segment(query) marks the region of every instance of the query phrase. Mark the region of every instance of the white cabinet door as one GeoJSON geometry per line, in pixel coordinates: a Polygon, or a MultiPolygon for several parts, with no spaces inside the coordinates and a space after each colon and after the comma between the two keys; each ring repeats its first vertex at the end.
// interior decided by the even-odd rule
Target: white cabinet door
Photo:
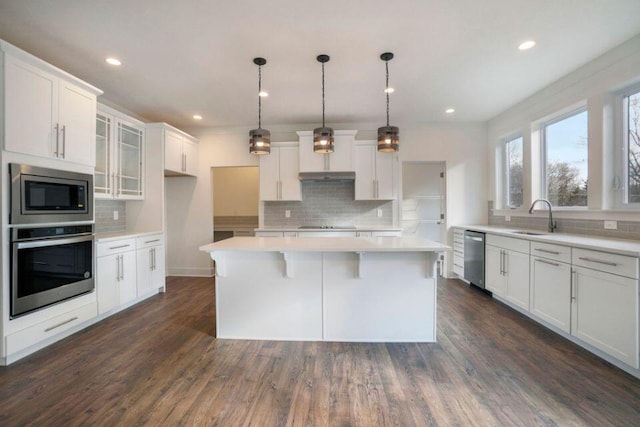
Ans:
{"type": "Polygon", "coordinates": [[[113,117],[98,110],[96,117],[96,122],[95,151],[96,155],[94,177],[94,197],[97,199],[110,199],[114,196],[113,187],[114,180],[112,177],[113,164],[114,158],[113,148],[114,143],[113,138],[113,117]]]}
{"type": "Polygon", "coordinates": [[[138,249],[136,253],[137,259],[137,295],[142,296],[146,294],[157,292],[159,288],[164,288],[165,284],[164,257],[164,253],[163,246],[155,246],[138,249]]]}
{"type": "Polygon", "coordinates": [[[198,148],[197,144],[185,140],[183,143],[184,163],[184,173],[193,176],[197,176],[197,165],[198,157],[197,159],[198,148]]]}
{"type": "Polygon", "coordinates": [[[165,286],[165,259],[164,246],[155,246],[153,254],[153,268],[151,272],[150,279],[150,286],[153,291],[160,289],[164,292],[165,286]]]}
{"type": "Polygon", "coordinates": [[[119,306],[119,281],[118,281],[120,269],[120,254],[115,254],[97,258],[97,266],[96,285],[98,308],[99,315],[119,306]]]}
{"type": "Polygon", "coordinates": [[[530,294],[530,312],[545,321],[570,334],[571,306],[571,266],[568,264],[532,256],[530,260],[530,281],[531,285],[530,294]]]}
{"type": "Polygon", "coordinates": [[[375,163],[376,159],[375,150],[376,150],[375,146],[365,145],[357,145],[355,149],[355,200],[370,200],[375,199],[375,182],[376,178],[375,173],[375,163]]]}
{"type": "Polygon", "coordinates": [[[396,174],[395,169],[396,157],[398,156],[394,153],[390,153],[378,152],[376,147],[375,149],[375,153],[376,189],[376,198],[382,200],[391,200],[396,198],[395,189],[396,174]]]}
{"type": "Polygon", "coordinates": [[[327,155],[328,157],[328,170],[333,171],[354,171],[354,166],[352,161],[353,153],[353,136],[344,136],[338,135],[334,137],[334,152],[327,155]]]}
{"type": "Polygon", "coordinates": [[[499,296],[504,296],[506,292],[506,286],[503,274],[503,249],[496,247],[487,245],[485,249],[485,269],[486,289],[499,296]]]}
{"type": "Polygon", "coordinates": [[[530,290],[529,285],[529,254],[526,254],[514,251],[505,250],[503,264],[504,274],[506,281],[505,298],[516,305],[528,311],[529,307],[530,290]]]}
{"type": "Polygon", "coordinates": [[[639,337],[638,328],[638,280],[623,277],[586,268],[574,266],[573,298],[572,307],[572,334],[584,341],[624,362],[634,368],[638,368],[639,349],[638,344],[639,337]]]}
{"type": "Polygon", "coordinates": [[[60,80],[59,87],[59,137],[60,145],[58,157],[71,162],[91,166],[95,166],[95,152],[96,102],[96,96],[64,80],[60,80]]]}
{"type": "Polygon", "coordinates": [[[325,161],[326,154],[321,154],[313,152],[313,137],[308,137],[300,137],[299,142],[299,167],[300,172],[311,172],[324,171],[326,170],[325,161]]]}
{"type": "Polygon", "coordinates": [[[4,141],[6,150],[43,157],[50,157],[54,156],[57,134],[56,129],[58,113],[57,77],[5,54],[4,79],[4,126],[5,130],[4,141]]]}
{"type": "Polygon", "coordinates": [[[281,147],[278,149],[279,153],[279,168],[280,190],[280,200],[292,200],[297,201],[301,200],[301,186],[299,178],[299,147],[281,147]]]}
{"type": "Polygon", "coordinates": [[[261,155],[259,159],[259,181],[260,185],[259,190],[260,196],[260,200],[265,201],[274,201],[279,200],[279,190],[280,186],[279,173],[279,148],[272,148],[270,155],[261,155]]]}
{"type": "Polygon", "coordinates": [[[136,255],[135,251],[131,251],[120,254],[121,260],[121,274],[119,284],[119,302],[121,305],[129,302],[133,300],[137,297],[137,287],[136,283],[137,279],[136,264],[136,255]]]}
{"type": "Polygon", "coordinates": [[[182,173],[183,169],[183,139],[181,135],[167,130],[165,133],[165,170],[182,173]]]}

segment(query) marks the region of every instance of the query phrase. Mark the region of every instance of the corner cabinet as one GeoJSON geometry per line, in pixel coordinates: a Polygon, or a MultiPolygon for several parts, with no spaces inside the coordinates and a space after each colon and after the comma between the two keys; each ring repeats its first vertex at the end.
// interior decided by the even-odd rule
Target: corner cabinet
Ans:
{"type": "Polygon", "coordinates": [[[3,141],[5,150],[35,156],[54,159],[94,167],[95,158],[94,145],[96,106],[96,98],[102,91],[35,57],[3,41],[0,41],[4,64],[2,71],[2,87],[4,94],[4,128],[3,141]]]}
{"type": "Polygon", "coordinates": [[[160,290],[164,291],[165,287],[164,242],[164,235],[161,233],[136,238],[137,276],[137,293],[138,297],[156,293],[160,290]]]}
{"type": "Polygon", "coordinates": [[[165,176],[197,176],[197,140],[189,135],[176,129],[172,129],[166,124],[164,145],[165,161],[165,176]]]}
{"type": "Polygon", "coordinates": [[[355,149],[355,200],[391,200],[396,199],[397,177],[397,168],[398,158],[396,153],[387,153],[378,151],[374,140],[366,143],[356,144],[355,149]]]}
{"type": "Polygon", "coordinates": [[[301,186],[298,175],[298,171],[299,149],[297,145],[284,143],[285,144],[272,144],[271,149],[271,153],[267,155],[261,155],[259,160],[260,190],[260,201],[299,201],[302,199],[301,194],[301,186]]]}
{"type": "Polygon", "coordinates": [[[353,130],[334,131],[334,153],[325,154],[315,153],[313,150],[313,131],[303,131],[297,132],[299,139],[299,172],[324,172],[328,171],[343,172],[351,172],[355,170],[354,159],[354,144],[357,131],[353,130]]]}
{"type": "Polygon", "coordinates": [[[144,144],[144,124],[117,111],[100,104],[96,116],[96,162],[94,184],[94,194],[97,199],[135,199],[140,200],[144,198],[143,190],[144,144]]]}

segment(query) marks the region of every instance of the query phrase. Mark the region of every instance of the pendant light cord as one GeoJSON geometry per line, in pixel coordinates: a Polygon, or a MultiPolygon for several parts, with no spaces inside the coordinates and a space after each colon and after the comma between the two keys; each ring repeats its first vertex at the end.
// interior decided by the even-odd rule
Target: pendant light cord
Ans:
{"type": "Polygon", "coordinates": [[[261,89],[261,66],[259,66],[259,73],[258,92],[258,106],[259,112],[258,110],[259,123],[258,127],[260,130],[261,126],[261,95],[260,97],[261,89]]]}
{"type": "Polygon", "coordinates": [[[386,91],[385,89],[386,95],[386,110],[387,124],[387,128],[389,125],[389,74],[388,61],[385,61],[386,71],[386,91]]]}
{"type": "Polygon", "coordinates": [[[324,129],[325,125],[325,84],[324,67],[324,63],[322,63],[322,126],[324,129]]]}

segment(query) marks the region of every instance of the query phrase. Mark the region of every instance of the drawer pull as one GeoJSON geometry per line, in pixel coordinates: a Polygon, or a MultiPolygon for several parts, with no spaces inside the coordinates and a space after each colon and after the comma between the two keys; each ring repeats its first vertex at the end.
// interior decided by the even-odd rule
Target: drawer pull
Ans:
{"type": "Polygon", "coordinates": [[[597,263],[614,267],[618,266],[618,264],[613,262],[605,261],[591,258],[587,257],[579,257],[579,259],[584,261],[597,263]]]}
{"type": "Polygon", "coordinates": [[[536,258],[535,261],[538,262],[550,265],[557,267],[561,266],[557,263],[552,262],[536,258]]]}
{"type": "Polygon", "coordinates": [[[454,267],[455,266],[459,268],[463,268],[464,267],[454,263],[454,267]]]}
{"type": "Polygon", "coordinates": [[[453,252],[456,253],[463,255],[463,252],[458,250],[455,250],[454,248],[453,252]]]}
{"type": "Polygon", "coordinates": [[[77,316],[72,318],[71,318],[62,322],[52,326],[45,329],[45,332],[48,332],[52,330],[57,328],[74,321],[79,319],[78,318],[77,316]]]}
{"type": "Polygon", "coordinates": [[[108,248],[111,250],[123,248],[129,247],[131,245],[129,244],[124,244],[126,245],[121,245],[108,248]]]}
{"type": "Polygon", "coordinates": [[[159,239],[153,239],[155,240],[146,241],[145,244],[154,243],[154,242],[158,242],[161,240],[159,239]]]}
{"type": "Polygon", "coordinates": [[[541,252],[547,253],[555,255],[560,255],[560,252],[554,251],[543,249],[538,248],[534,248],[534,250],[541,252]]]}

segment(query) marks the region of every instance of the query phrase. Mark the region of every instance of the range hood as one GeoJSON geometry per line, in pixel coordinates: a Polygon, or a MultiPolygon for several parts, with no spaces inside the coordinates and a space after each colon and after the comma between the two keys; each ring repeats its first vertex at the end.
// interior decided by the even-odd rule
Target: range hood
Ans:
{"type": "Polygon", "coordinates": [[[335,172],[328,171],[324,172],[303,172],[299,173],[299,181],[316,181],[339,180],[355,180],[355,172],[335,172]]]}

